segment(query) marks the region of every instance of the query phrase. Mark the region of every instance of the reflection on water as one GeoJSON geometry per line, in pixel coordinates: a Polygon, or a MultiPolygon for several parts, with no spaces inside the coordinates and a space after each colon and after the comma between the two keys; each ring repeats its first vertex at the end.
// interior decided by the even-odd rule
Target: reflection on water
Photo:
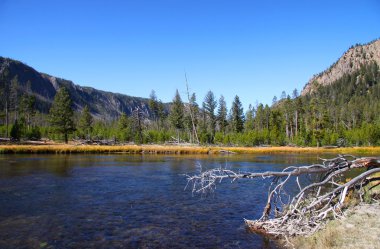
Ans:
{"type": "Polygon", "coordinates": [[[274,244],[264,237],[246,232],[242,218],[254,219],[260,217],[265,200],[269,180],[243,180],[231,184],[227,180],[218,186],[216,192],[208,196],[193,196],[189,190],[184,191],[186,180],[183,174],[196,172],[198,163],[202,165],[203,169],[223,166],[242,171],[256,171],[279,170],[289,165],[304,165],[317,161],[317,156],[284,155],[256,156],[251,155],[203,156],[75,155],[0,155],[0,248],[230,248],[275,248],[274,244]]]}

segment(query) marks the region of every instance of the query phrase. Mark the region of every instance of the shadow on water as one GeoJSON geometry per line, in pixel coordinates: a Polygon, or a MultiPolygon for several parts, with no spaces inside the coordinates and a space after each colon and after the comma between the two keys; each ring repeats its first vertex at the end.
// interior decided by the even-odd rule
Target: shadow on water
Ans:
{"type": "Polygon", "coordinates": [[[202,165],[203,169],[218,167],[228,167],[234,170],[255,171],[280,170],[289,165],[304,165],[316,162],[316,155],[236,155],[216,156],[198,155],[194,156],[110,155],[0,155],[0,248],[184,248],[277,248],[273,242],[258,235],[247,232],[242,218],[259,219],[266,198],[269,180],[244,180],[233,183],[225,181],[218,185],[215,193],[205,196],[193,196],[190,190],[183,191],[187,180],[182,174],[194,174],[198,170],[197,165],[202,165]]]}

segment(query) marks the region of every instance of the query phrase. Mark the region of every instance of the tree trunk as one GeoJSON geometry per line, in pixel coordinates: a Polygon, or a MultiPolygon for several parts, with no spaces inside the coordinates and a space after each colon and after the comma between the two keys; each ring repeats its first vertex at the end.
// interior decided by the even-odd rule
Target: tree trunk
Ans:
{"type": "Polygon", "coordinates": [[[66,131],[64,135],[65,143],[66,144],[68,144],[68,134],[66,131]]]}
{"type": "Polygon", "coordinates": [[[180,142],[180,138],[179,135],[180,137],[179,133],[179,129],[177,129],[177,144],[181,143],[180,142]]]}
{"type": "Polygon", "coordinates": [[[297,138],[298,134],[298,112],[296,109],[295,116],[295,135],[297,138]]]}
{"type": "Polygon", "coordinates": [[[9,118],[8,105],[8,101],[6,101],[5,104],[6,120],[6,138],[9,138],[9,118]]]}
{"type": "Polygon", "coordinates": [[[285,117],[286,127],[285,125],[286,133],[286,137],[289,138],[289,128],[288,115],[289,114],[285,113],[285,117]]]}

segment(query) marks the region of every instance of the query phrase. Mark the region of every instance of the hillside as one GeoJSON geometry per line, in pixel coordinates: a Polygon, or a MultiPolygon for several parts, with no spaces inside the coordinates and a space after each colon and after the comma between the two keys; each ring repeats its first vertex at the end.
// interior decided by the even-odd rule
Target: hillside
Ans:
{"type": "Polygon", "coordinates": [[[124,112],[130,115],[132,111],[138,108],[147,116],[151,115],[148,104],[149,100],[145,98],[135,97],[117,93],[106,92],[89,87],[83,87],[75,84],[71,81],[59,78],[42,73],[23,63],[9,58],[0,57],[0,79],[2,79],[0,87],[9,89],[12,82],[17,82],[18,95],[20,95],[28,92],[36,97],[36,105],[38,110],[43,113],[48,113],[56,92],[61,86],[65,86],[69,90],[75,110],[81,110],[85,105],[89,106],[91,113],[95,116],[107,119],[114,119],[124,112]]]}
{"type": "MultiPolygon", "coordinates": [[[[306,86],[301,96],[292,98],[283,98],[272,106],[260,104],[245,111],[237,95],[229,111],[224,100],[217,102],[210,92],[201,104],[192,104],[193,118],[185,105],[178,104],[178,115],[153,115],[149,108],[149,100],[147,99],[102,91],[93,88],[79,86],[70,81],[41,73],[22,63],[14,60],[0,57],[0,92],[2,97],[9,100],[0,102],[0,131],[6,138],[16,122],[19,112],[23,127],[42,127],[42,136],[57,139],[59,134],[49,133],[48,122],[44,121],[44,115],[29,119],[28,111],[20,107],[22,103],[21,94],[25,93],[36,96],[37,102],[34,108],[43,113],[48,113],[58,87],[64,86],[69,90],[75,110],[80,111],[86,104],[97,119],[96,125],[90,135],[98,138],[115,139],[125,142],[136,141],[140,143],[164,143],[178,137],[185,142],[193,142],[197,140],[202,144],[214,144],[236,146],[285,145],[312,146],[367,146],[380,145],[380,119],[378,113],[380,109],[380,76],[379,63],[380,39],[365,45],[358,45],[351,48],[329,69],[313,78],[306,86]],[[120,119],[120,114],[124,112],[129,115],[137,108],[142,111],[149,120],[145,119],[142,124],[134,119],[120,119]],[[7,110],[9,110],[8,121],[7,126],[7,110]]],[[[84,136],[79,128],[73,136],[84,136]]],[[[169,103],[164,108],[168,113],[169,103]]]]}
{"type": "Polygon", "coordinates": [[[360,69],[364,65],[368,65],[372,62],[376,62],[380,66],[380,38],[367,44],[353,46],[349,49],[331,66],[326,70],[312,77],[309,81],[305,86],[302,92],[302,95],[305,95],[315,90],[317,86],[327,86],[336,81],[342,78],[345,74],[348,75],[352,74],[360,69]]]}

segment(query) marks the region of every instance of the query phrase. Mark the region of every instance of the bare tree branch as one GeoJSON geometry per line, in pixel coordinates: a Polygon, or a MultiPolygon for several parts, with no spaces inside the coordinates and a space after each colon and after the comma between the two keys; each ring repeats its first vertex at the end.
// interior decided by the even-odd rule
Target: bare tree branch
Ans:
{"type": "Polygon", "coordinates": [[[322,227],[328,218],[339,218],[343,216],[343,210],[348,193],[359,193],[361,200],[364,191],[364,187],[371,182],[378,181],[380,177],[370,177],[380,172],[380,158],[370,157],[357,158],[351,155],[339,155],[338,157],[330,159],[321,159],[322,163],[298,167],[294,166],[290,166],[279,172],[273,171],[269,171],[260,173],[252,172],[236,172],[229,169],[219,168],[207,170],[191,176],[187,174],[188,186],[192,186],[192,193],[206,193],[215,190],[217,184],[226,179],[233,181],[238,179],[269,178],[273,178],[272,183],[269,189],[267,201],[260,219],[256,220],[245,220],[246,224],[251,231],[269,235],[285,237],[300,235],[310,235],[322,227]],[[291,198],[285,191],[285,186],[293,180],[298,189],[298,193],[291,198]],[[346,179],[343,174],[351,170],[360,168],[367,169],[352,179],[346,179]],[[300,179],[301,176],[314,176],[315,181],[306,186],[302,187],[300,179]],[[288,200],[283,200],[286,196],[288,200]]]}

